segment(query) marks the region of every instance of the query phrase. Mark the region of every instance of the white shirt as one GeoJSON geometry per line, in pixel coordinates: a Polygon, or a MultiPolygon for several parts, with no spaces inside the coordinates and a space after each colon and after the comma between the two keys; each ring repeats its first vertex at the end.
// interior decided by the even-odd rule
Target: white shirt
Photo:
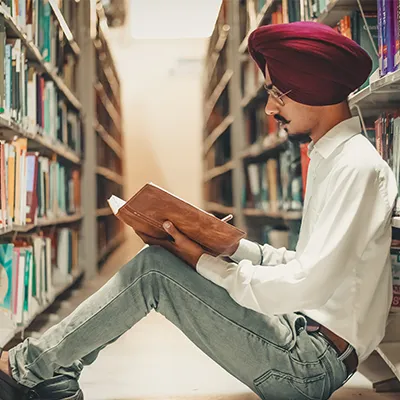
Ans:
{"type": "Polygon", "coordinates": [[[309,148],[310,159],[303,217],[298,243],[295,252],[284,248],[276,249],[266,243],[263,247],[264,263],[260,266],[260,250],[257,244],[243,238],[230,263],[204,253],[199,260],[196,270],[204,277],[226,289],[232,298],[242,306],[267,315],[288,313],[299,311],[320,323],[350,343],[356,350],[360,361],[365,360],[383,338],[392,297],[392,282],[390,252],[392,211],[397,197],[397,187],[393,173],[368,140],[361,133],[360,120],[356,117],[342,122],[333,128],[315,144],[310,143],[309,148]]]}

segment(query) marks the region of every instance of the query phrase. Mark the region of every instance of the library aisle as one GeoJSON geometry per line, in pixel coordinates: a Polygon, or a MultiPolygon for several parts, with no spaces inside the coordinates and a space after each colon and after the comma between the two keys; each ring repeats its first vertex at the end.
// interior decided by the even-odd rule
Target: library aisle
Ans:
{"type": "MultiPolygon", "coordinates": [[[[373,59],[375,71],[362,88],[348,98],[352,113],[362,109],[367,137],[400,178],[400,157],[393,157],[400,148],[400,33],[391,71],[379,73],[377,7],[392,0],[159,0],[157,10],[149,0],[0,0],[0,73],[5,77],[0,82],[0,328],[0,346],[9,349],[28,336],[37,337],[75,310],[82,302],[99,289],[144,246],[132,230],[114,216],[106,200],[112,195],[127,199],[150,181],[220,218],[232,213],[232,224],[246,231],[250,240],[295,249],[302,217],[308,163],[307,146],[290,143],[274,118],[265,114],[266,95],[261,74],[248,54],[249,33],[258,26],[308,19],[326,24],[362,45],[373,59]],[[206,22],[206,4],[214,4],[207,30],[192,31],[206,22]],[[181,35],[179,27],[190,31],[192,36],[181,35]]],[[[94,364],[85,368],[80,381],[86,400],[258,400],[257,396],[195,347],[175,326],[154,311],[114,343],[103,350],[94,364]]],[[[332,400],[367,399],[400,400],[400,208],[393,219],[393,271],[398,283],[393,285],[394,298],[386,337],[351,380],[333,396],[332,400]]],[[[398,5],[393,26],[400,27],[400,0],[393,0],[398,5]]]]}

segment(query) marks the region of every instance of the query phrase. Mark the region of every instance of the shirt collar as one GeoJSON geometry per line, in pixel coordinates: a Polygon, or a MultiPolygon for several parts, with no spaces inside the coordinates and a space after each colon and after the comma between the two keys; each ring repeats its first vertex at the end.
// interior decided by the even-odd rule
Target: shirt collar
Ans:
{"type": "Polygon", "coordinates": [[[315,150],[325,159],[329,157],[333,152],[337,148],[343,143],[348,140],[355,135],[361,133],[361,125],[358,116],[347,119],[341,122],[335,126],[330,130],[321,138],[316,143],[310,142],[308,148],[308,152],[309,158],[314,150],[315,150]]]}

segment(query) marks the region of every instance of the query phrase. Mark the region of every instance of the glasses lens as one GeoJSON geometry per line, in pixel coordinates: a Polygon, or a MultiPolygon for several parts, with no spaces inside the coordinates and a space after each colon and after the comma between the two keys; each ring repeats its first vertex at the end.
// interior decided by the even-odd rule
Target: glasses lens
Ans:
{"type": "Polygon", "coordinates": [[[279,91],[276,87],[268,88],[267,85],[264,85],[264,87],[268,94],[270,96],[279,104],[282,106],[284,106],[284,102],[282,98],[283,96],[283,94],[279,92],[279,91]]]}

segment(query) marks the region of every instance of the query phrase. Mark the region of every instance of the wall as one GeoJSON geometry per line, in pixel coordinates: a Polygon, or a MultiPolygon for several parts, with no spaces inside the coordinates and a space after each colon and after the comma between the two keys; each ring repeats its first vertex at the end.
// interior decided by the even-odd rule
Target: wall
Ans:
{"type": "MultiPolygon", "coordinates": [[[[111,30],[110,37],[113,51],[121,81],[124,129],[125,169],[125,198],[129,197],[145,183],[151,181],[198,206],[202,206],[202,165],[201,161],[202,105],[201,75],[203,68],[203,58],[207,43],[207,39],[163,40],[132,40],[118,30],[111,30]]],[[[142,242],[134,241],[139,247],[142,242]]]]}

